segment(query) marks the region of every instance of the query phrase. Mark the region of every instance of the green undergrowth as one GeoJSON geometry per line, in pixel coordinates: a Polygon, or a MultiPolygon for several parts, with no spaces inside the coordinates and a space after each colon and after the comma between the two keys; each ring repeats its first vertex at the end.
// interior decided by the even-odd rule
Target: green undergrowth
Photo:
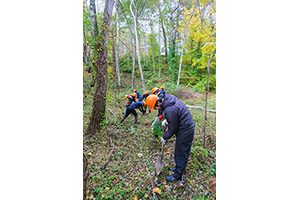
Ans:
{"type": "MultiPolygon", "coordinates": [[[[157,141],[152,141],[154,135],[149,125],[157,115],[158,111],[153,110],[152,114],[147,112],[143,117],[139,110],[136,110],[139,117],[139,124],[134,124],[134,117],[129,115],[121,125],[120,123],[125,111],[124,100],[124,95],[132,93],[131,86],[131,73],[123,73],[121,78],[122,87],[115,103],[112,79],[109,82],[107,100],[107,108],[106,119],[103,123],[102,130],[89,139],[84,136],[84,152],[88,159],[88,169],[89,173],[87,199],[153,199],[153,189],[159,187],[160,191],[154,195],[155,199],[216,199],[216,194],[209,191],[208,180],[209,177],[216,177],[216,115],[209,112],[206,127],[205,147],[203,146],[204,142],[202,130],[204,126],[204,111],[196,108],[189,108],[194,120],[196,126],[195,131],[195,135],[186,171],[183,177],[183,181],[171,182],[167,183],[165,177],[172,174],[168,167],[175,167],[173,155],[175,146],[175,135],[168,140],[164,150],[164,156],[163,161],[165,165],[160,175],[155,178],[154,171],[155,163],[161,154],[161,144],[157,141]],[[107,167],[103,169],[111,151],[112,151],[107,167]],[[111,138],[112,144],[108,144],[111,138]]],[[[147,84],[147,89],[149,92],[153,86],[159,87],[163,85],[168,94],[173,94],[187,105],[196,105],[204,107],[205,94],[197,92],[190,88],[181,87],[175,92],[176,85],[170,83],[166,77],[163,81],[156,79],[151,79],[151,84],[147,84]]],[[[83,112],[83,128],[85,133],[89,122],[89,118],[92,110],[92,100],[93,88],[91,94],[84,99],[83,112]]],[[[215,93],[209,93],[208,98],[208,109],[215,109],[215,93]]],[[[142,85],[140,81],[140,74],[136,74],[136,89],[142,94],[142,85]]],[[[148,72],[145,72],[145,81],[149,80],[148,72]]],[[[86,74],[86,79],[89,79],[90,74],[86,74]]]]}

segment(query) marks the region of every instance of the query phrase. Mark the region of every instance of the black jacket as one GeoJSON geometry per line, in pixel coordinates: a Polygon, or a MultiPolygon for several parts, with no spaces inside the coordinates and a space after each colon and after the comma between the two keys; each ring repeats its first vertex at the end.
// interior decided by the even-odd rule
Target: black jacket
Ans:
{"type": "Polygon", "coordinates": [[[162,103],[162,108],[163,110],[168,123],[168,130],[163,134],[163,138],[166,140],[170,138],[175,134],[177,138],[178,137],[183,138],[187,136],[195,127],[191,114],[187,107],[177,98],[173,95],[167,94],[166,93],[164,99],[162,103]]]}

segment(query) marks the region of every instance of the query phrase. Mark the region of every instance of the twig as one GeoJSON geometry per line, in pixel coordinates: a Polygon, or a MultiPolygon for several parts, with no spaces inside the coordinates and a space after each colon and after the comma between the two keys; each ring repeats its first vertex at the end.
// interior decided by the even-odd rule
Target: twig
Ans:
{"type": "Polygon", "coordinates": [[[108,110],[114,115],[115,119],[115,124],[116,122],[116,116],[110,108],[108,106],[108,110]]]}
{"type": "Polygon", "coordinates": [[[101,169],[100,167],[100,171],[104,170],[107,166],[109,162],[109,160],[113,151],[115,147],[115,146],[112,142],[111,137],[110,139],[112,146],[113,144],[112,150],[111,150],[106,163],[105,164],[101,169]]]}
{"type": "MultiPolygon", "coordinates": [[[[205,108],[204,108],[200,106],[192,106],[186,105],[186,107],[191,108],[198,108],[205,111],[205,108]]],[[[209,112],[216,113],[216,110],[206,110],[209,112]]]]}

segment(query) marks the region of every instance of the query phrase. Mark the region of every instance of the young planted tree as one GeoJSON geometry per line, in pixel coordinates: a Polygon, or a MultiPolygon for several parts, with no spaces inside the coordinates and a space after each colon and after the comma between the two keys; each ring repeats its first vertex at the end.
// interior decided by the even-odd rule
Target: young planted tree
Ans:
{"type": "Polygon", "coordinates": [[[103,15],[100,33],[99,34],[98,27],[96,17],[95,4],[95,0],[90,0],[90,6],[91,18],[94,35],[95,40],[97,55],[96,65],[97,69],[97,84],[93,100],[93,107],[89,125],[86,133],[89,137],[95,134],[97,130],[100,130],[100,123],[104,120],[106,107],[107,78],[107,54],[108,48],[107,50],[109,35],[109,29],[112,12],[113,8],[114,0],[106,0],[103,15]]]}

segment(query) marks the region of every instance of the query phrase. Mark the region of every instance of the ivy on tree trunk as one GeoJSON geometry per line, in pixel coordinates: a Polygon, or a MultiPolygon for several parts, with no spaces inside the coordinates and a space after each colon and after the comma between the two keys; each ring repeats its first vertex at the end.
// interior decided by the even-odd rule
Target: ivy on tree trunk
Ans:
{"type": "Polygon", "coordinates": [[[105,116],[106,104],[107,80],[107,54],[108,48],[107,50],[108,43],[110,22],[113,8],[114,0],[106,0],[103,15],[100,34],[98,34],[96,15],[95,8],[95,0],[90,0],[91,15],[91,19],[96,43],[97,58],[96,62],[97,74],[97,84],[94,96],[93,103],[93,107],[89,125],[86,134],[90,136],[95,134],[97,130],[100,130],[100,123],[104,120],[105,116]]]}

